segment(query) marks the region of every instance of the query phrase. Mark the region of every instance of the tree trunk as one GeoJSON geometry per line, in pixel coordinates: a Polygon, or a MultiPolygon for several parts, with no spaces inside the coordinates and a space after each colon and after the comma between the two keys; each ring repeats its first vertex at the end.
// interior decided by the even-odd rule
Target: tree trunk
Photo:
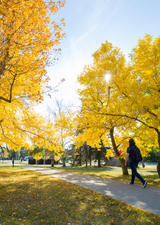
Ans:
{"type": "MultiPolygon", "coordinates": [[[[160,178],[160,151],[156,154],[158,155],[157,171],[160,178]]],[[[160,149],[160,131],[157,129],[156,128],[157,135],[158,133],[158,137],[159,151],[160,149]]]]}
{"type": "Polygon", "coordinates": [[[93,157],[93,152],[91,147],[89,145],[89,162],[91,167],[92,165],[92,157],[93,159],[92,155],[93,157]]]}
{"type": "Polygon", "coordinates": [[[63,166],[64,167],[66,167],[65,161],[66,160],[62,158],[63,166]]]}
{"type": "Polygon", "coordinates": [[[14,167],[14,162],[15,158],[13,156],[12,158],[12,167],[14,167]]]}
{"type": "Polygon", "coordinates": [[[159,176],[160,178],[160,152],[158,152],[158,157],[157,170],[159,176]]]}
{"type": "Polygon", "coordinates": [[[90,153],[89,163],[90,161],[90,166],[92,166],[92,160],[91,155],[90,153]]]}
{"type": "Polygon", "coordinates": [[[128,170],[126,166],[125,165],[125,160],[118,157],[120,157],[120,154],[119,154],[117,146],[115,142],[114,135],[114,127],[110,129],[110,135],[112,144],[114,151],[116,154],[121,164],[122,172],[123,175],[128,175],[128,170]]]}
{"type": "Polygon", "coordinates": [[[125,160],[123,159],[119,159],[120,163],[121,163],[122,171],[123,175],[128,175],[128,170],[126,166],[125,165],[125,160]]]}
{"type": "Polygon", "coordinates": [[[101,151],[97,151],[98,161],[98,168],[102,167],[101,166],[101,151]]]}
{"type": "Polygon", "coordinates": [[[55,157],[51,156],[51,167],[54,167],[54,158],[55,157]]]}
{"type": "Polygon", "coordinates": [[[83,150],[85,154],[85,158],[86,168],[88,165],[88,161],[89,153],[87,143],[86,141],[83,145],[83,150]]]}
{"type": "MultiPolygon", "coordinates": [[[[79,164],[81,167],[82,163],[82,156],[80,151],[79,160],[79,164]]],[[[81,149],[80,150],[81,152],[81,149]]]]}

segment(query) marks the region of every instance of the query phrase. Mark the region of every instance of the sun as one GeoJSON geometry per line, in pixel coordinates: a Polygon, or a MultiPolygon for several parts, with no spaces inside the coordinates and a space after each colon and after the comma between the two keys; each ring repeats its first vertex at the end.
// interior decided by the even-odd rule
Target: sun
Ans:
{"type": "Polygon", "coordinates": [[[105,81],[108,83],[110,82],[111,78],[111,73],[106,73],[104,76],[105,81]]]}

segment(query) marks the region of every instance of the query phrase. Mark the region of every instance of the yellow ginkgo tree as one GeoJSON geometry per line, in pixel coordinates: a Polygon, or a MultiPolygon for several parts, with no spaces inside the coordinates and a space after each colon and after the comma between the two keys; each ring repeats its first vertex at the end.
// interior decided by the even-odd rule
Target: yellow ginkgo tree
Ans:
{"type": "MultiPolygon", "coordinates": [[[[128,138],[134,137],[141,147],[143,156],[147,156],[148,152],[151,151],[150,146],[160,146],[160,125],[159,121],[160,97],[159,93],[160,81],[160,44],[160,37],[153,40],[151,36],[146,35],[143,40],[139,40],[137,47],[134,49],[129,63],[126,63],[125,58],[119,48],[115,47],[110,43],[106,41],[93,55],[94,59],[93,64],[85,68],[83,73],[80,75],[79,80],[83,87],[80,91],[83,112],[88,115],[85,117],[97,124],[103,121],[100,128],[106,127],[106,132],[108,132],[114,150],[116,154],[123,163],[120,164],[124,166],[124,160],[126,149],[128,145],[128,138]],[[105,80],[105,74],[110,74],[111,78],[107,83],[105,80]],[[117,151],[119,147],[124,153],[122,158],[117,151]],[[156,134],[157,136],[155,141],[156,134]]],[[[159,172],[159,168],[160,160],[157,167],[159,172]]]]}
{"type": "MultiPolygon", "coordinates": [[[[126,139],[129,135],[128,130],[125,134],[124,129],[126,130],[130,128],[131,124],[129,120],[124,118],[120,120],[104,114],[106,107],[110,109],[110,112],[114,112],[118,110],[116,103],[117,92],[110,90],[110,86],[105,80],[105,75],[106,71],[102,68],[95,67],[91,66],[86,68],[79,78],[79,80],[83,87],[79,92],[81,97],[82,105],[82,117],[80,122],[83,132],[79,134],[77,138],[78,140],[85,136],[85,140],[90,146],[100,148],[100,144],[102,140],[105,146],[112,146],[112,150],[107,151],[106,157],[110,157],[115,155],[120,161],[122,169],[123,174],[128,174],[127,168],[125,166],[125,160],[124,160],[126,149],[126,139]]],[[[109,49],[109,51],[112,53],[113,50],[109,49]]],[[[117,57],[116,53],[112,56],[117,57]]]]}
{"type": "MultiPolygon", "coordinates": [[[[137,45],[132,53],[130,62],[127,66],[125,70],[120,71],[117,67],[115,71],[111,71],[111,67],[107,67],[113,76],[112,87],[118,92],[119,104],[117,104],[118,112],[110,112],[106,107],[104,114],[112,116],[114,118],[125,118],[134,121],[134,125],[133,129],[139,140],[142,139],[142,147],[143,145],[142,151],[145,156],[148,151],[149,153],[150,146],[158,147],[158,145],[160,150],[160,87],[160,37],[153,39],[150,35],[146,35],[144,38],[139,40],[137,45]]],[[[104,63],[103,66],[107,65],[108,59],[109,58],[105,57],[101,60],[99,57],[99,66],[103,60],[104,63]]],[[[157,171],[160,177],[160,151],[158,157],[157,171]]]]}
{"type": "Polygon", "coordinates": [[[52,49],[54,49],[60,41],[63,35],[62,31],[63,21],[59,25],[55,23],[54,19],[55,19],[54,15],[64,3],[64,1],[58,1],[56,2],[51,0],[47,1],[40,0],[36,1],[32,0],[28,1],[24,0],[14,1],[9,0],[7,1],[1,1],[1,8],[3,7],[6,13],[0,16],[0,43],[1,47],[0,52],[0,100],[5,101],[10,103],[16,99],[26,97],[31,101],[35,101],[41,100],[42,96],[43,87],[46,83],[48,79],[46,72],[46,66],[49,61],[49,55],[52,49]]]}
{"type": "MultiPolygon", "coordinates": [[[[144,140],[144,144],[148,142],[154,146],[160,148],[160,36],[154,39],[153,39],[151,35],[146,35],[144,38],[139,40],[137,45],[133,52],[131,59],[131,63],[129,68],[130,72],[127,79],[129,88],[124,98],[125,103],[125,107],[130,108],[126,115],[126,112],[120,113],[124,116],[136,121],[139,125],[138,130],[142,135],[142,132],[145,136],[144,140]]],[[[159,149],[158,158],[157,171],[160,177],[160,151],[159,149]]],[[[127,83],[121,83],[121,89],[127,89],[127,83]]],[[[122,91],[121,94],[122,97],[122,91]]]]}
{"type": "Polygon", "coordinates": [[[34,103],[40,103],[43,99],[43,94],[46,90],[49,79],[46,69],[50,62],[55,60],[53,57],[57,49],[57,47],[64,35],[63,31],[64,19],[58,19],[56,14],[60,8],[64,6],[65,1],[47,0],[28,1],[26,0],[0,0],[0,82],[0,144],[6,143],[11,149],[17,147],[22,146],[26,143],[30,143],[29,139],[35,137],[44,139],[45,135],[43,130],[47,124],[44,119],[37,114],[35,114],[32,107],[34,103]]]}
{"type": "Polygon", "coordinates": [[[58,137],[59,139],[59,143],[63,151],[62,158],[63,166],[67,165],[65,163],[65,162],[67,155],[66,148],[67,148],[69,144],[73,143],[73,139],[75,134],[75,128],[73,120],[74,116],[72,112],[68,111],[66,112],[59,110],[59,114],[56,116],[55,121],[55,127],[57,130],[58,137]]]}

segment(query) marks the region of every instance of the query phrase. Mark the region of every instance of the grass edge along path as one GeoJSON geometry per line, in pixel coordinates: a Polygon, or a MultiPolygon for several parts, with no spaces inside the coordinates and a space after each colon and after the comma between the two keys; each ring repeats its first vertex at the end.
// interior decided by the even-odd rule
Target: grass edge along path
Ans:
{"type": "MultiPolygon", "coordinates": [[[[81,166],[82,167],[78,166],[74,167],[70,166],[65,167],[59,166],[52,167],[47,165],[25,165],[27,166],[31,166],[36,167],[53,169],[60,170],[66,172],[70,172],[82,174],[86,175],[95,176],[103,178],[111,179],[129,183],[131,179],[131,171],[128,167],[129,175],[122,175],[122,171],[121,167],[115,167],[111,166],[98,168],[91,166],[93,167],[87,166],[89,167],[81,166]]],[[[160,178],[158,177],[157,170],[154,168],[145,168],[139,167],[137,171],[142,175],[145,180],[147,180],[147,185],[153,187],[160,188],[160,178]]],[[[136,177],[135,182],[135,184],[141,184],[141,183],[136,177]]]]}
{"type": "Polygon", "coordinates": [[[98,225],[109,224],[122,225],[120,224],[129,225],[160,225],[160,217],[145,211],[131,206],[119,200],[115,200],[107,196],[102,195],[90,190],[78,186],[65,181],[61,180],[35,172],[19,167],[0,166],[0,173],[0,224],[5,225],[55,225],[98,225]]]}

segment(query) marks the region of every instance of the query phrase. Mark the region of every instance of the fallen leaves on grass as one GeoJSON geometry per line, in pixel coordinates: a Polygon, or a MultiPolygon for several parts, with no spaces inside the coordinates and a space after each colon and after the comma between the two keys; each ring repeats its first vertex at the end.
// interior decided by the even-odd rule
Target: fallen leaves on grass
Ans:
{"type": "Polygon", "coordinates": [[[4,187],[0,189],[0,205],[1,223],[4,225],[51,225],[64,225],[68,224],[73,225],[89,225],[93,224],[96,225],[109,224],[122,225],[120,224],[129,225],[133,224],[146,225],[159,225],[160,217],[135,208],[131,207],[125,203],[97,193],[70,183],[38,173],[28,170],[20,168],[12,168],[4,169],[0,166],[1,178],[1,183],[4,187]]]}

